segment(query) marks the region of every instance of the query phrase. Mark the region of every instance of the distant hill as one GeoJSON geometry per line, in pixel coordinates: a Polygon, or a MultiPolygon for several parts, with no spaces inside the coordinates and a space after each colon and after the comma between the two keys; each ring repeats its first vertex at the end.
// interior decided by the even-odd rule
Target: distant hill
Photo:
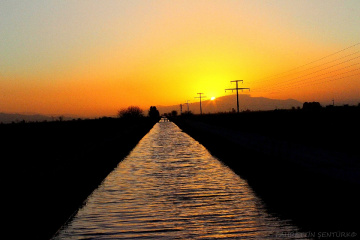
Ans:
{"type": "MultiPolygon", "coordinates": [[[[9,113],[0,113],[0,123],[4,123],[19,122],[23,121],[28,122],[34,122],[51,121],[58,120],[59,118],[59,116],[49,116],[37,114],[27,114],[9,113]]],[[[71,118],[66,116],[62,118],[65,120],[73,119],[71,118]]]]}
{"type": "MultiPolygon", "coordinates": [[[[255,111],[263,110],[286,109],[290,109],[293,107],[302,107],[303,103],[293,99],[282,100],[276,99],[272,99],[261,97],[252,97],[247,94],[240,94],[239,97],[239,105],[240,111],[248,110],[255,111]]],[[[233,107],[236,111],[237,106],[236,99],[236,95],[229,95],[227,96],[219,97],[212,101],[208,100],[202,101],[202,107],[203,113],[208,113],[227,112],[232,111],[233,107]]],[[[157,108],[161,114],[170,112],[175,110],[180,114],[180,107],[179,105],[167,106],[157,106],[157,108]]],[[[189,104],[189,110],[196,114],[200,113],[200,107],[198,101],[189,104]]],[[[184,113],[187,109],[187,105],[183,104],[182,108],[184,113]]]]}

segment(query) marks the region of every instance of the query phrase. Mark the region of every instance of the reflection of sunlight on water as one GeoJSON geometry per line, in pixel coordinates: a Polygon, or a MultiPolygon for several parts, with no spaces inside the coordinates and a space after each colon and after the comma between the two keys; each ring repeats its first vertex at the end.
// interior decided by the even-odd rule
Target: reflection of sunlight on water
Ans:
{"type": "Polygon", "coordinates": [[[245,181],[238,176],[212,156],[204,147],[179,129],[176,125],[170,122],[163,122],[155,125],[153,129],[145,136],[127,158],[118,165],[117,169],[112,172],[103,183],[88,199],[86,204],[77,214],[72,221],[61,230],[57,238],[63,239],[94,238],[98,239],[105,238],[127,239],[142,238],[179,238],[183,239],[194,238],[266,238],[273,239],[285,232],[294,232],[298,230],[288,222],[276,218],[266,213],[261,200],[256,197],[245,181]]]}

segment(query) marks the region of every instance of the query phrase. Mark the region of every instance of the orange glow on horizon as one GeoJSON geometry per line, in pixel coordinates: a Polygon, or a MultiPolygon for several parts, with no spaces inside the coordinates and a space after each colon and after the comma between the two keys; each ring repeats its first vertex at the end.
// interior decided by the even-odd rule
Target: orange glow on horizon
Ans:
{"type": "MultiPolygon", "coordinates": [[[[10,28],[1,36],[6,36],[0,46],[3,56],[0,66],[0,112],[29,112],[45,114],[72,114],[82,116],[114,116],[120,108],[135,105],[147,110],[151,106],[177,105],[187,100],[194,101],[197,92],[203,92],[209,99],[213,96],[220,97],[225,95],[225,89],[235,87],[229,82],[236,79],[244,79],[243,85],[238,86],[250,87],[250,96],[284,99],[292,98],[301,101],[327,101],[333,98],[344,100],[359,99],[360,77],[360,45],[354,47],[328,58],[286,74],[285,72],[326,56],[354,44],[358,39],[358,28],[353,28],[345,37],[345,32],[339,32],[335,38],[333,33],[322,32],[324,36],[319,34],[328,20],[326,15],[307,26],[290,12],[310,22],[314,16],[307,16],[309,8],[318,7],[318,11],[325,11],[320,3],[310,6],[302,2],[267,5],[252,1],[193,1],[170,2],[166,1],[129,2],[99,3],[95,1],[93,5],[82,2],[72,4],[64,3],[63,7],[54,12],[44,10],[35,18],[30,8],[28,15],[15,12],[23,26],[8,20],[10,28]],[[68,9],[75,9],[76,14],[68,9]]],[[[346,30],[331,25],[331,29],[346,30]]],[[[349,12],[343,12],[343,17],[349,16],[349,12]]]]}

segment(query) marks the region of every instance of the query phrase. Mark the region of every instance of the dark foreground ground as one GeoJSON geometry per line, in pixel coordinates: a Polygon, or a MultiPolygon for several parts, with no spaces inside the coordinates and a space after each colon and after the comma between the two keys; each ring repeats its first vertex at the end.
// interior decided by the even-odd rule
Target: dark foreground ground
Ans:
{"type": "Polygon", "coordinates": [[[74,214],[88,196],[131,150],[138,142],[152,127],[156,121],[146,118],[134,120],[103,118],[104,119],[55,122],[4,124],[0,124],[1,144],[1,153],[2,197],[5,202],[3,208],[6,213],[2,219],[7,223],[2,228],[2,235],[8,234],[8,239],[50,239],[72,214],[74,214]]]}
{"type": "Polygon", "coordinates": [[[290,219],[311,237],[328,237],[336,232],[342,236],[360,237],[359,219],[360,215],[360,199],[359,195],[360,165],[359,143],[360,125],[360,107],[348,107],[348,108],[324,109],[317,111],[307,111],[297,110],[289,111],[247,112],[236,114],[216,114],[189,116],[180,116],[172,119],[180,128],[204,145],[208,150],[245,179],[264,202],[269,212],[283,218],[290,219]],[[320,151],[330,158],[334,156],[340,156],[336,164],[325,157],[311,158],[297,158],[289,159],[295,155],[290,153],[296,146],[316,152],[320,151]],[[257,148],[248,148],[239,141],[237,136],[252,136],[252,146],[257,148]]]}

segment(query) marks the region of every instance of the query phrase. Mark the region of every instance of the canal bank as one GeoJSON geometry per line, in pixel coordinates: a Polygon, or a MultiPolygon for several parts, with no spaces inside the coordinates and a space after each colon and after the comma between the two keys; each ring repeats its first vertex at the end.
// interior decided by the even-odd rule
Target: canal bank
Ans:
{"type": "MultiPolygon", "coordinates": [[[[356,156],[349,157],[337,152],[311,147],[307,145],[295,144],[290,141],[279,140],[279,138],[248,131],[242,131],[238,128],[232,128],[235,124],[223,119],[221,124],[203,120],[201,116],[180,117],[172,119],[180,128],[202,144],[214,155],[230,167],[243,178],[247,180],[249,184],[268,206],[269,211],[292,219],[301,228],[305,231],[321,232],[326,231],[358,231],[356,220],[359,215],[359,197],[357,193],[359,186],[359,162],[356,156]]],[[[247,130],[257,125],[255,122],[245,125],[247,130]]],[[[288,127],[284,124],[283,128],[288,127]]]]}
{"type": "Polygon", "coordinates": [[[48,239],[75,213],[90,194],[130,151],[153,126],[157,121],[146,118],[132,120],[107,118],[92,120],[83,120],[56,122],[30,123],[9,124],[0,126],[2,137],[1,143],[3,156],[2,167],[3,185],[5,189],[5,197],[7,212],[5,230],[12,239],[48,239]]]}

